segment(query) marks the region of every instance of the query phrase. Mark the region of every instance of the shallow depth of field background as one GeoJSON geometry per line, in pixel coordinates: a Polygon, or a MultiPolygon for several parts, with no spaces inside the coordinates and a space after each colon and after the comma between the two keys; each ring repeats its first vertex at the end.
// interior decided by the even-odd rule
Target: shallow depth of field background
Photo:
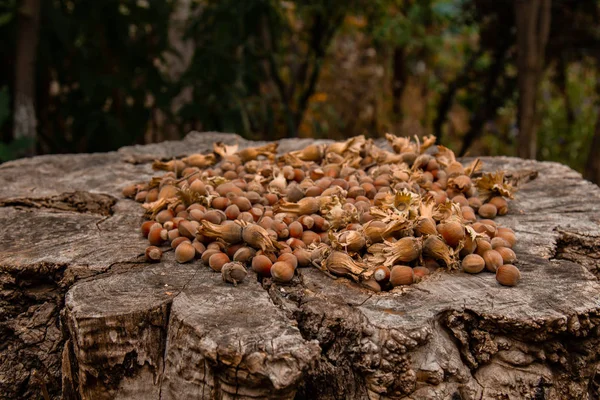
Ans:
{"type": "Polygon", "coordinates": [[[600,0],[422,0],[295,0],[101,0],[0,0],[0,162],[32,154],[110,151],[125,145],[177,139],[194,129],[234,132],[250,139],[276,139],[286,137],[343,138],[361,134],[377,138],[389,131],[398,135],[437,135],[441,143],[464,155],[523,155],[523,131],[528,131],[536,159],[558,161],[569,165],[597,183],[600,177],[600,71],[600,0]],[[25,116],[17,112],[17,97],[32,99],[33,111],[25,116]],[[529,60],[519,59],[519,54],[529,54],[529,60]]]}

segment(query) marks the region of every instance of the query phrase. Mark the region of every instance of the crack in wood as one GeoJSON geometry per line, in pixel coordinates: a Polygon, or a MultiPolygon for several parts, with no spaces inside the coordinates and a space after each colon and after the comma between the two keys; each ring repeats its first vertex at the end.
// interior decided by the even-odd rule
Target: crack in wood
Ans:
{"type": "Polygon", "coordinates": [[[573,262],[583,266],[600,278],[600,236],[593,234],[573,232],[566,230],[557,228],[558,236],[555,243],[554,251],[551,258],[553,260],[565,260],[573,262]]]}
{"type": "MultiPolygon", "coordinates": [[[[113,214],[112,208],[118,200],[114,197],[106,194],[92,193],[84,191],[75,191],[73,192],[63,193],[55,196],[38,198],[10,198],[0,199],[0,207],[12,207],[41,208],[72,212],[99,214],[105,216],[109,216],[113,214]]],[[[102,219],[98,224],[104,221],[102,219]]]]}

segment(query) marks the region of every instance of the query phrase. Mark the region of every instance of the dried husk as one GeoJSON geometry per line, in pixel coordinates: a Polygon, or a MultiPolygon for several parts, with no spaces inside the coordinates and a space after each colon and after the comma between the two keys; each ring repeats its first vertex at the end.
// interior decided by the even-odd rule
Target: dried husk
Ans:
{"type": "Polygon", "coordinates": [[[456,162],[456,158],[454,152],[446,147],[441,145],[437,145],[437,152],[435,155],[435,157],[437,161],[440,166],[445,167],[449,166],[451,163],[456,162]]]}
{"type": "Polygon", "coordinates": [[[363,260],[367,265],[375,267],[376,266],[383,265],[386,260],[386,256],[384,252],[387,246],[387,243],[375,243],[377,244],[370,245],[367,249],[367,253],[363,258],[363,260]]]}
{"type": "Polygon", "coordinates": [[[166,199],[176,197],[179,190],[177,187],[170,184],[166,184],[161,187],[161,188],[158,195],[158,199],[166,199]]]}
{"type": "Polygon", "coordinates": [[[205,168],[212,165],[216,162],[216,157],[212,154],[205,154],[207,155],[199,154],[195,154],[188,156],[181,160],[189,166],[200,168],[205,168]]]}
{"type": "Polygon", "coordinates": [[[181,160],[172,160],[164,162],[157,160],[153,162],[152,167],[155,170],[172,171],[179,175],[186,167],[186,164],[181,160]]]}
{"type": "Polygon", "coordinates": [[[284,194],[285,190],[287,186],[287,181],[284,175],[281,171],[277,171],[277,175],[273,174],[274,179],[270,182],[268,186],[270,193],[284,194]]]}
{"type": "Polygon", "coordinates": [[[386,132],[385,137],[389,143],[394,151],[397,153],[413,152],[417,151],[416,145],[411,142],[410,138],[406,137],[400,137],[386,132]]]}
{"type": "Polygon", "coordinates": [[[295,168],[306,168],[307,164],[308,163],[302,160],[297,156],[291,153],[287,153],[283,155],[278,159],[281,164],[285,165],[289,165],[295,168]]]}
{"type": "Polygon", "coordinates": [[[366,142],[364,135],[360,135],[349,139],[344,142],[336,142],[328,145],[326,149],[326,153],[333,153],[341,155],[355,154],[359,154],[362,148],[366,142]]]}
{"type": "Polygon", "coordinates": [[[330,228],[336,230],[351,223],[356,222],[359,220],[358,210],[354,206],[350,206],[350,210],[344,209],[344,204],[341,197],[336,196],[322,196],[317,199],[320,205],[319,210],[322,216],[328,221],[330,228]]]}
{"type": "Polygon", "coordinates": [[[337,249],[343,249],[349,252],[358,252],[364,248],[366,244],[366,240],[364,234],[358,231],[344,231],[336,234],[330,233],[330,238],[332,246],[337,249]]]}
{"type": "Polygon", "coordinates": [[[415,232],[417,232],[423,236],[430,235],[436,235],[437,231],[435,221],[430,217],[423,216],[418,218],[415,224],[414,228],[415,232]]]}
{"type": "Polygon", "coordinates": [[[472,184],[471,180],[468,176],[463,174],[449,178],[447,183],[447,187],[463,193],[468,191],[471,188],[472,184]]]}
{"type": "Polygon", "coordinates": [[[477,159],[473,160],[469,165],[464,168],[464,171],[465,175],[470,176],[479,173],[482,167],[482,163],[478,157],[477,159]]]}
{"type": "Polygon", "coordinates": [[[331,252],[331,248],[327,245],[323,243],[318,244],[313,244],[308,246],[307,250],[310,254],[311,263],[316,264],[321,264],[328,257],[331,252]]]}
{"type": "Polygon", "coordinates": [[[410,219],[416,216],[418,212],[419,196],[416,194],[403,189],[403,190],[396,192],[394,196],[394,206],[397,212],[409,219],[410,219]]]}
{"type": "Polygon", "coordinates": [[[196,203],[201,204],[207,207],[210,206],[212,199],[216,196],[210,196],[212,195],[205,196],[191,190],[188,185],[186,185],[177,191],[177,196],[186,207],[192,204],[196,203]]]}
{"type": "Polygon", "coordinates": [[[312,144],[301,150],[290,153],[303,161],[307,161],[320,162],[324,155],[324,145],[312,144]]]}
{"type": "Polygon", "coordinates": [[[421,144],[418,137],[418,136],[415,135],[416,140],[418,145],[418,151],[419,153],[423,153],[429,148],[434,145],[437,139],[434,135],[429,135],[422,138],[423,142],[421,144]]]}
{"type": "Polygon", "coordinates": [[[217,142],[213,144],[213,149],[214,153],[215,153],[222,157],[225,157],[233,155],[238,151],[239,146],[238,144],[232,145],[227,145],[221,142],[217,142]]]}
{"type": "Polygon", "coordinates": [[[150,219],[154,219],[158,213],[164,209],[174,209],[177,205],[181,203],[180,199],[176,197],[171,198],[163,198],[151,203],[145,203],[141,206],[146,210],[146,214],[150,219]]]}
{"type": "Polygon", "coordinates": [[[318,198],[310,197],[306,197],[295,203],[293,203],[284,201],[280,201],[280,203],[273,206],[273,211],[276,213],[289,213],[297,215],[304,215],[315,214],[320,211],[320,206],[318,198]]]}
{"type": "Polygon", "coordinates": [[[410,262],[415,260],[421,255],[422,247],[422,239],[411,237],[404,237],[393,243],[385,242],[386,246],[384,249],[384,253],[386,257],[385,266],[389,267],[398,262],[410,262]]]}
{"type": "Polygon", "coordinates": [[[354,260],[346,253],[338,251],[332,251],[327,258],[324,265],[329,272],[335,275],[348,277],[356,281],[369,279],[372,274],[372,270],[369,275],[367,268],[363,263],[354,260]]]}
{"type": "Polygon", "coordinates": [[[449,269],[457,269],[457,263],[455,259],[454,253],[439,237],[431,235],[424,240],[422,248],[422,253],[424,257],[431,258],[439,262],[440,261],[449,269]]]}
{"type": "Polygon", "coordinates": [[[277,151],[278,143],[274,142],[262,146],[247,148],[238,151],[237,155],[238,155],[243,163],[254,160],[261,155],[265,156],[270,159],[274,159],[275,155],[277,151]]]}
{"type": "Polygon", "coordinates": [[[240,282],[241,282],[245,279],[247,275],[247,271],[243,264],[235,261],[224,264],[221,270],[222,277],[223,281],[228,283],[232,283],[235,287],[240,282]]]}
{"type": "Polygon", "coordinates": [[[242,230],[242,240],[246,243],[254,248],[262,250],[266,252],[273,252],[277,250],[282,248],[282,245],[277,242],[270,237],[266,229],[257,224],[249,224],[244,226],[242,230]]]}
{"type": "Polygon", "coordinates": [[[444,221],[453,218],[457,218],[458,220],[462,220],[462,213],[459,205],[451,201],[447,201],[436,206],[433,211],[432,217],[437,221],[444,221]]]}
{"type": "Polygon", "coordinates": [[[226,221],[220,225],[214,224],[204,219],[198,229],[198,233],[204,236],[211,238],[219,239],[229,244],[235,244],[242,241],[242,227],[239,223],[232,221],[226,221]]]}
{"type": "Polygon", "coordinates": [[[493,173],[484,173],[481,178],[475,180],[475,184],[478,190],[478,195],[481,200],[484,203],[495,196],[500,196],[512,199],[515,190],[512,185],[505,181],[504,176],[504,172],[500,171],[493,173]]]}
{"type": "Polygon", "coordinates": [[[363,226],[364,235],[368,243],[379,243],[383,241],[396,233],[408,228],[410,224],[409,221],[404,220],[400,219],[396,219],[386,223],[385,227],[376,226],[375,222],[384,222],[375,220],[369,222],[363,226]]]}
{"type": "Polygon", "coordinates": [[[405,161],[405,154],[399,154],[393,153],[385,150],[381,150],[375,154],[374,154],[376,162],[381,165],[388,164],[393,164],[400,163],[405,161]]]}

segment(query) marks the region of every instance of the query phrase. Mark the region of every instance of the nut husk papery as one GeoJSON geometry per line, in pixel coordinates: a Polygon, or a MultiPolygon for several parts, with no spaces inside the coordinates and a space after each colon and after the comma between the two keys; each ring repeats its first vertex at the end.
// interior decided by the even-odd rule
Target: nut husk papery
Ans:
{"type": "Polygon", "coordinates": [[[357,252],[361,250],[366,244],[366,240],[362,232],[354,231],[344,231],[334,235],[332,233],[333,240],[331,240],[332,244],[338,249],[343,249],[349,252],[357,252]]]}
{"type": "Polygon", "coordinates": [[[243,163],[251,160],[255,160],[258,156],[263,155],[269,158],[274,158],[275,154],[277,151],[278,143],[274,142],[263,146],[247,148],[240,150],[237,154],[240,158],[243,163]]]}
{"type": "Polygon", "coordinates": [[[245,279],[247,275],[247,271],[243,264],[235,261],[224,264],[221,270],[223,281],[234,284],[235,287],[237,284],[245,279]]]}
{"type": "Polygon", "coordinates": [[[250,224],[243,227],[242,232],[242,240],[249,245],[257,249],[260,249],[266,252],[273,252],[282,247],[281,245],[270,237],[266,229],[256,224],[250,224]]]}
{"type": "MultiPolygon", "coordinates": [[[[364,264],[353,259],[346,253],[338,251],[332,251],[325,261],[325,268],[331,273],[335,275],[348,277],[356,281],[368,279],[371,276],[367,276],[367,269],[364,264]]],[[[372,272],[368,275],[372,274],[372,272]]]]}
{"type": "Polygon", "coordinates": [[[404,237],[393,243],[386,242],[387,245],[384,249],[384,253],[386,257],[385,266],[389,267],[398,262],[410,262],[416,259],[420,256],[422,249],[422,242],[420,239],[412,237],[404,237]]]}
{"type": "Polygon", "coordinates": [[[201,222],[201,225],[198,229],[198,233],[199,233],[207,237],[213,238],[220,239],[229,244],[234,244],[238,243],[242,241],[242,226],[234,221],[226,221],[221,225],[214,224],[205,220],[201,222]]]}
{"type": "Polygon", "coordinates": [[[298,215],[307,215],[314,214],[318,213],[320,209],[319,200],[313,197],[307,197],[300,200],[296,203],[281,201],[279,205],[274,206],[274,212],[279,213],[290,213],[298,215]]]}
{"type": "Polygon", "coordinates": [[[439,262],[440,261],[449,269],[457,269],[458,267],[457,262],[452,251],[443,241],[443,240],[436,236],[428,236],[423,243],[422,252],[424,257],[428,257],[433,259],[439,262]]]}
{"type": "Polygon", "coordinates": [[[408,222],[401,219],[397,219],[387,223],[385,226],[379,226],[381,221],[373,220],[364,225],[363,229],[365,237],[369,243],[378,243],[382,242],[397,232],[404,230],[408,227],[408,222]]]}
{"type": "Polygon", "coordinates": [[[420,217],[417,221],[415,225],[415,232],[417,232],[424,236],[425,235],[433,235],[437,234],[437,231],[435,221],[430,217],[420,217]]]}

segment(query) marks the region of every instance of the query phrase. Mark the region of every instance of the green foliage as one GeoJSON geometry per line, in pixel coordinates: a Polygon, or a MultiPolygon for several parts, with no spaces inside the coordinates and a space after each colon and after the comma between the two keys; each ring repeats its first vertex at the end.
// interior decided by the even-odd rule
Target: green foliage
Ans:
{"type": "Polygon", "coordinates": [[[273,111],[270,105],[273,99],[268,96],[260,96],[261,85],[267,80],[262,64],[265,57],[265,49],[261,44],[262,29],[268,20],[277,36],[283,30],[281,11],[276,1],[251,0],[240,2],[236,0],[204,1],[198,5],[203,17],[193,20],[188,30],[188,37],[195,40],[196,50],[190,67],[182,79],[182,85],[193,87],[193,101],[181,110],[180,117],[185,120],[201,120],[204,129],[248,134],[259,131],[271,134],[274,130],[273,111]]]}
{"type": "Polygon", "coordinates": [[[31,146],[32,141],[28,138],[21,138],[13,140],[9,144],[0,143],[0,162],[4,162],[16,159],[22,156],[23,152],[31,146]]]}
{"type": "MultiPolygon", "coordinates": [[[[21,138],[20,139],[11,141],[10,143],[4,143],[0,142],[0,163],[18,158],[22,152],[30,146],[31,142],[28,138],[21,138]]],[[[9,119],[10,113],[10,94],[7,87],[5,86],[0,87],[0,130],[9,119]]]]}
{"type": "MultiPolygon", "coordinates": [[[[180,78],[168,72],[166,55],[180,56],[169,44],[171,18],[179,0],[55,0],[42,2],[36,81],[39,146],[43,152],[108,151],[127,144],[164,139],[167,125],[171,136],[186,133],[190,128],[235,132],[253,139],[272,139],[296,135],[340,138],[345,134],[380,134],[389,128],[396,133],[442,133],[442,143],[459,148],[471,134],[475,139],[471,153],[512,154],[516,137],[517,79],[514,8],[510,5],[492,0],[348,0],[344,2],[321,0],[193,0],[185,35],[193,45],[192,63],[180,78]],[[184,90],[192,96],[176,110],[173,100],[184,90]]],[[[598,1],[553,0],[551,35],[546,53],[547,66],[552,69],[559,61],[571,66],[565,91],[552,73],[545,77],[540,103],[539,157],[582,168],[597,116],[597,56],[600,43],[596,21],[598,1]],[[566,98],[573,112],[567,114],[566,98]]],[[[0,148],[0,161],[12,158],[29,144],[10,141],[12,100],[18,0],[0,0],[0,132],[5,143],[0,148]]]]}
{"type": "Polygon", "coordinates": [[[198,3],[198,12],[202,17],[192,22],[187,36],[194,40],[196,48],[191,66],[183,78],[183,85],[193,88],[193,102],[182,109],[180,115],[184,119],[196,119],[202,121],[203,129],[237,132],[248,137],[261,137],[276,138],[285,135],[296,136],[309,100],[314,91],[329,43],[348,12],[359,3],[352,0],[342,4],[335,4],[329,0],[291,1],[267,0],[207,0],[198,3]]]}
{"type": "Polygon", "coordinates": [[[5,0],[0,3],[0,27],[7,25],[13,20],[16,13],[16,8],[17,0],[5,0]]]}
{"type": "Polygon", "coordinates": [[[169,16],[172,10],[172,2],[167,0],[155,0],[150,7],[149,2],[108,0],[99,2],[72,0],[43,2],[42,19],[38,59],[41,66],[38,78],[39,82],[50,82],[54,87],[49,96],[43,96],[40,108],[44,110],[40,115],[40,137],[52,151],[107,151],[129,144],[142,141],[148,122],[152,120],[152,98],[155,106],[167,112],[170,100],[176,92],[166,81],[160,69],[164,54],[168,49],[168,32],[169,16]]]}
{"type": "Polygon", "coordinates": [[[583,170],[593,135],[597,118],[600,101],[595,90],[598,79],[598,72],[582,63],[582,65],[573,65],[568,71],[567,78],[566,94],[560,93],[550,80],[545,81],[542,88],[542,103],[540,109],[540,114],[541,125],[538,132],[538,157],[543,160],[557,161],[569,165],[578,170],[583,170]],[[568,107],[572,107],[572,121],[568,115],[568,107]],[[569,102],[565,101],[564,95],[568,96],[569,102]]]}

